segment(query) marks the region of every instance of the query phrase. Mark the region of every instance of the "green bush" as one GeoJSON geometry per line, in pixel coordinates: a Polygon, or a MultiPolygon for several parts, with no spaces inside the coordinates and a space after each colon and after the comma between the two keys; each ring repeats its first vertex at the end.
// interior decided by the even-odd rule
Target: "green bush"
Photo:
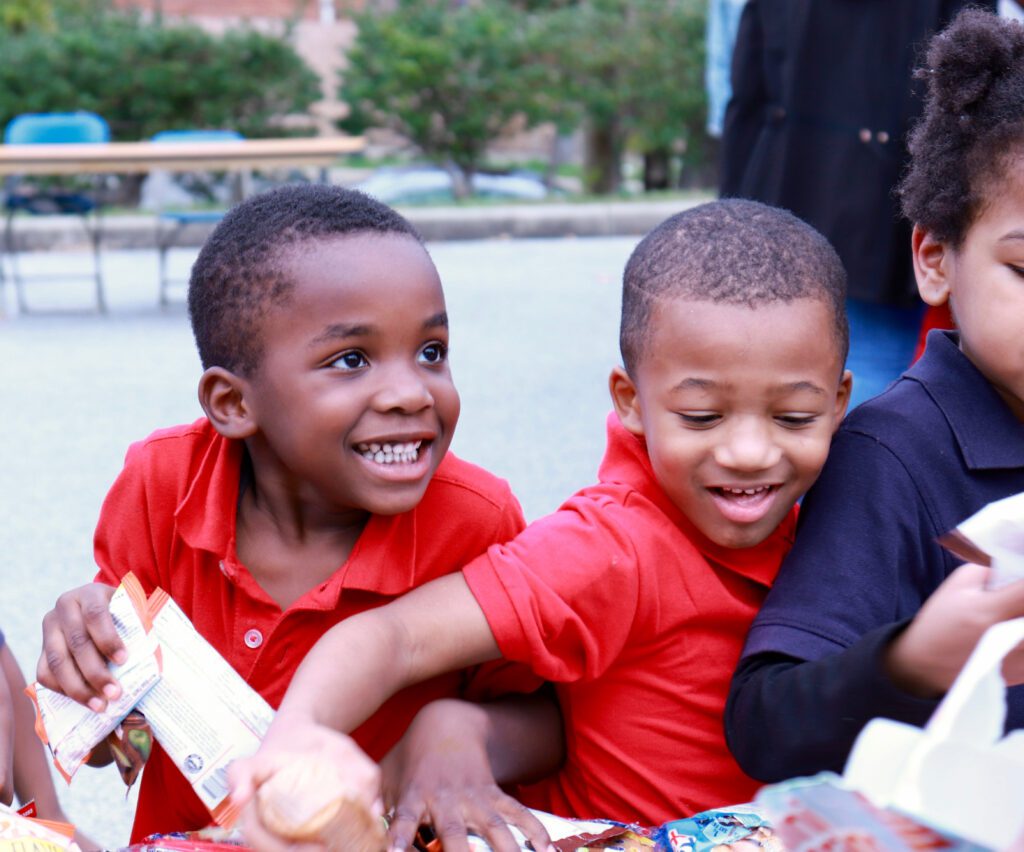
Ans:
{"type": "Polygon", "coordinates": [[[305,112],[320,95],[318,79],[285,40],[250,30],[231,31],[218,38],[192,25],[158,26],[135,15],[105,11],[97,5],[93,15],[58,12],[58,27],[0,28],[0,126],[19,113],[85,110],[96,112],[109,121],[114,139],[141,140],[161,130],[192,128],[231,128],[251,137],[280,135],[283,115],[305,112]]]}
{"type": "Polygon", "coordinates": [[[431,159],[454,172],[458,195],[466,194],[472,174],[479,169],[488,143],[503,133],[513,119],[521,118],[531,125],[545,116],[542,108],[547,69],[535,58],[529,17],[504,2],[485,2],[453,8],[451,0],[400,0],[393,12],[368,11],[356,17],[358,34],[342,75],[340,97],[350,106],[351,113],[342,123],[343,129],[359,133],[370,127],[388,127],[407,138],[431,159]]]}

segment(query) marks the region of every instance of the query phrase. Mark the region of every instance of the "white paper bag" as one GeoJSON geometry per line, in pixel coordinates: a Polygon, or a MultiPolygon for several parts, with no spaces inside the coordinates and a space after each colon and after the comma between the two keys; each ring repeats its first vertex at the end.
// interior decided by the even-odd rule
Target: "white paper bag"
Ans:
{"type": "Polygon", "coordinates": [[[1006,849],[1024,830],[1024,732],[1014,732],[1003,738],[1006,687],[1001,674],[1002,659],[1024,639],[1024,617],[994,625],[983,636],[966,665],[924,729],[885,719],[873,719],[858,737],[844,771],[844,781],[867,796],[877,806],[894,808],[937,828],[994,849],[1006,849]]]}

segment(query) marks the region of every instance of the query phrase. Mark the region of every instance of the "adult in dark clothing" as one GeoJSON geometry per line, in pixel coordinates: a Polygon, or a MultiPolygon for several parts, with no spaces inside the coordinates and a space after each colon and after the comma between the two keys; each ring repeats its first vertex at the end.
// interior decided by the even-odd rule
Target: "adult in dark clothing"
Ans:
{"type": "Polygon", "coordinates": [[[721,195],[749,198],[791,210],[823,233],[836,248],[849,274],[851,353],[848,364],[854,375],[853,405],[878,393],[912,361],[922,309],[914,284],[910,252],[911,225],[901,217],[893,191],[907,161],[906,133],[920,111],[921,97],[911,75],[923,43],[953,18],[969,0],[750,0],[741,19],[731,68],[733,93],[726,115],[722,142],[721,195]]]}

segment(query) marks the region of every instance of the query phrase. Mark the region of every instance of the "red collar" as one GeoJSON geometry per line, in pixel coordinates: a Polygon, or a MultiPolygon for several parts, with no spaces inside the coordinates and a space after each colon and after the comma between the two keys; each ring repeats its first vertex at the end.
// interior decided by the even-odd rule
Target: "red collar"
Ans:
{"type": "Polygon", "coordinates": [[[616,482],[628,485],[656,505],[674,525],[678,527],[708,561],[769,587],[773,583],[782,560],[792,546],[795,535],[797,509],[795,505],[780,525],[766,540],[755,546],[747,548],[730,548],[717,544],[705,536],[670,500],[658,483],[652,468],[644,440],[630,432],[622,424],[613,411],[607,418],[607,450],[599,471],[599,479],[603,482],[616,482]]]}

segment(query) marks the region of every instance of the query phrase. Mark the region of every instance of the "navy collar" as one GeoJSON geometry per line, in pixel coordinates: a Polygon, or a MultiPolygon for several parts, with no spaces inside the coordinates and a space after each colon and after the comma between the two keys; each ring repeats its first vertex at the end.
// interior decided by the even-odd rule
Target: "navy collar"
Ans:
{"type": "Polygon", "coordinates": [[[919,361],[904,373],[904,378],[920,383],[947,420],[968,468],[974,470],[1023,468],[1024,464],[1024,427],[989,382],[959,349],[959,337],[957,332],[933,330],[928,334],[926,351],[919,361]]]}

